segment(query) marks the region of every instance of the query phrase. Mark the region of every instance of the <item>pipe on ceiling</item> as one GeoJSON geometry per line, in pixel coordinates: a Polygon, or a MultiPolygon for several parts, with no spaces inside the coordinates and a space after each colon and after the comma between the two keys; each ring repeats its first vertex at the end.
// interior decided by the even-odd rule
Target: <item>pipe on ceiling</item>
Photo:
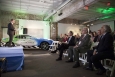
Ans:
{"type": "Polygon", "coordinates": [[[65,2],[59,7],[49,15],[43,19],[46,20],[50,18],[50,17],[56,13],[57,13],[57,11],[61,10],[61,9],[65,7],[63,6],[65,6],[70,2],[73,0],[68,0],[65,2]]]}

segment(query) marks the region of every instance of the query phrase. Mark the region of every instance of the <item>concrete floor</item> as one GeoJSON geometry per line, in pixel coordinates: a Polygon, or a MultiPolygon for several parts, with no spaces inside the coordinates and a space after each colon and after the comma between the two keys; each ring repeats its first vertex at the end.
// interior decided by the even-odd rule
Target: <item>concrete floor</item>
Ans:
{"type": "Polygon", "coordinates": [[[64,62],[68,59],[66,58],[65,58],[61,61],[55,61],[55,59],[59,56],[56,54],[52,54],[48,51],[36,50],[24,50],[25,56],[25,66],[24,70],[20,71],[10,72],[4,73],[3,72],[2,77],[105,77],[106,75],[99,76],[95,74],[97,72],[95,71],[88,71],[84,69],[83,68],[82,64],[81,67],[77,68],[72,68],[73,64],[74,66],[74,62],[72,63],[68,63],[64,62]]]}

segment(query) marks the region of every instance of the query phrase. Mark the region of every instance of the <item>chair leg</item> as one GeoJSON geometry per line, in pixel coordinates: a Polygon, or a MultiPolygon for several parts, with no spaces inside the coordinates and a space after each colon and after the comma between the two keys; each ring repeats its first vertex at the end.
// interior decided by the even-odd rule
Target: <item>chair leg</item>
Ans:
{"type": "Polygon", "coordinates": [[[115,62],[114,60],[113,66],[111,72],[110,77],[112,77],[115,70],[115,62]]]}

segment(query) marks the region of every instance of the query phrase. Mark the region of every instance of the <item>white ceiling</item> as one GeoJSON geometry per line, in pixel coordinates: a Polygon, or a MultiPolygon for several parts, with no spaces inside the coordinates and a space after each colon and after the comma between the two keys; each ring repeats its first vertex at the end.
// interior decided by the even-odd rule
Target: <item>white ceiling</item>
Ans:
{"type": "Polygon", "coordinates": [[[65,0],[0,0],[0,9],[3,10],[17,12],[27,13],[41,15],[48,14],[48,12],[49,12],[54,9],[55,9],[61,5],[64,1],[67,1],[65,0]]]}
{"type": "MultiPolygon", "coordinates": [[[[52,13],[50,12],[56,9],[67,0],[0,0],[0,9],[3,10],[17,12],[26,13],[40,15],[46,15],[52,13]]],[[[89,5],[89,10],[84,10],[84,8],[83,8],[79,11],[76,12],[68,17],[66,17],[72,19],[83,20],[88,21],[99,17],[107,14],[103,14],[97,11],[98,8],[107,9],[106,3],[109,2],[111,3],[111,6],[109,7],[115,8],[115,0],[99,0],[98,2],[93,4],[89,5]]],[[[73,0],[73,2],[79,1],[77,0],[73,0]]],[[[70,6],[72,4],[74,4],[72,3],[69,5],[67,6],[70,6]]],[[[115,17],[114,15],[113,17],[114,17],[115,17]]],[[[111,18],[113,19],[115,19],[113,18],[111,18]]],[[[115,12],[114,13],[115,15],[115,12]]]]}

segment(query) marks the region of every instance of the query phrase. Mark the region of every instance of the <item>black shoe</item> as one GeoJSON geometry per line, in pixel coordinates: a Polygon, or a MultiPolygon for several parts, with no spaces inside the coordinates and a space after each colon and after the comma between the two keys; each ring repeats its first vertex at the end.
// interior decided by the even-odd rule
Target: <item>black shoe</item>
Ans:
{"type": "Polygon", "coordinates": [[[14,47],[12,46],[7,46],[10,47],[14,47]]]}
{"type": "Polygon", "coordinates": [[[62,60],[62,58],[58,58],[58,59],[55,60],[58,61],[62,60]]]}
{"type": "Polygon", "coordinates": [[[55,51],[51,51],[51,53],[56,53],[56,49],[55,51]]]}
{"type": "Polygon", "coordinates": [[[94,69],[90,67],[86,67],[86,70],[90,70],[93,71],[94,69]]]}
{"type": "Polygon", "coordinates": [[[104,75],[102,74],[106,73],[106,70],[100,70],[95,74],[100,75],[104,75]]]}
{"type": "Polygon", "coordinates": [[[73,60],[68,60],[65,62],[69,63],[74,61],[73,60]]]}
{"type": "Polygon", "coordinates": [[[80,65],[81,64],[77,63],[72,67],[75,68],[80,67],[80,65]]]}

